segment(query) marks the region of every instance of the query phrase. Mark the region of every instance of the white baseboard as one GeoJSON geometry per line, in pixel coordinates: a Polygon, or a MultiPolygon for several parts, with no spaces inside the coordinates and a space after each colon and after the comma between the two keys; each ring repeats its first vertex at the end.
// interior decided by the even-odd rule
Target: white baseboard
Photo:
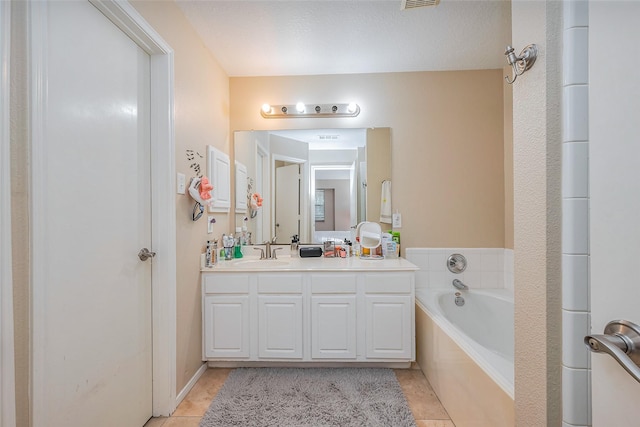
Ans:
{"type": "Polygon", "coordinates": [[[207,369],[208,368],[207,363],[203,363],[190,380],[180,392],[176,397],[175,408],[179,407],[178,406],[184,399],[207,369]]]}

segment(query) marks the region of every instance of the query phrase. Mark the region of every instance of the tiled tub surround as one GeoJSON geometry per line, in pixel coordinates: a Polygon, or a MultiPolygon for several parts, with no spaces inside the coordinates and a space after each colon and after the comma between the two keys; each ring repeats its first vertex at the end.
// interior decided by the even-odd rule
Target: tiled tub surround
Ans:
{"type": "Polygon", "coordinates": [[[590,376],[590,354],[583,343],[583,337],[590,333],[589,283],[590,279],[589,266],[589,205],[590,201],[589,184],[589,113],[588,109],[589,85],[589,2],[580,0],[563,1],[563,66],[562,199],[563,206],[562,225],[562,298],[563,347],[562,389],[563,426],[585,427],[591,425],[590,376]]]}
{"type": "Polygon", "coordinates": [[[513,251],[508,249],[422,248],[408,248],[406,252],[407,259],[421,269],[416,274],[416,359],[457,427],[510,426],[515,425],[513,388],[513,251]],[[460,307],[460,313],[469,313],[477,319],[452,318],[446,318],[454,297],[453,279],[459,279],[471,289],[461,293],[467,297],[465,307],[460,307]],[[448,271],[446,264],[448,256],[455,253],[463,254],[467,259],[468,265],[463,273],[455,274],[448,271]],[[491,343],[488,336],[486,340],[476,335],[483,330],[498,336],[497,331],[503,330],[507,342],[491,343]],[[467,332],[463,331],[465,323],[478,326],[467,332]],[[510,351],[503,351],[505,345],[510,347],[510,351]],[[487,341],[484,347],[477,342],[487,341]]]}
{"type": "Polygon", "coordinates": [[[406,259],[421,268],[416,273],[416,290],[428,288],[440,288],[453,289],[451,284],[454,279],[458,279],[473,289],[509,289],[513,292],[514,260],[513,250],[498,248],[406,248],[406,259]],[[464,255],[467,260],[467,266],[464,272],[457,274],[451,273],[447,268],[446,263],[449,256],[456,253],[464,255]]]}

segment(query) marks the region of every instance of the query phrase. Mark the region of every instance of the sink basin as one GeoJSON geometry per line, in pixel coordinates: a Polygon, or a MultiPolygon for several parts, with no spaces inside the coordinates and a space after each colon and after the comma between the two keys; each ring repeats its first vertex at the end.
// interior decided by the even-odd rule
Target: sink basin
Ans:
{"type": "Polygon", "coordinates": [[[261,268],[280,267],[288,265],[290,263],[289,260],[282,260],[278,259],[274,260],[258,260],[255,259],[251,260],[242,260],[234,262],[232,265],[245,268],[261,268]]]}

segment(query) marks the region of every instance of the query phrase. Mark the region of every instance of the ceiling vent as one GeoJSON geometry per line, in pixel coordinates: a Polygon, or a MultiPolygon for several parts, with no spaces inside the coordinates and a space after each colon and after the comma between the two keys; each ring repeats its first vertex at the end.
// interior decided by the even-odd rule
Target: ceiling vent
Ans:
{"type": "Polygon", "coordinates": [[[413,9],[414,8],[429,6],[437,6],[440,2],[440,0],[402,0],[401,3],[401,10],[413,9]]]}

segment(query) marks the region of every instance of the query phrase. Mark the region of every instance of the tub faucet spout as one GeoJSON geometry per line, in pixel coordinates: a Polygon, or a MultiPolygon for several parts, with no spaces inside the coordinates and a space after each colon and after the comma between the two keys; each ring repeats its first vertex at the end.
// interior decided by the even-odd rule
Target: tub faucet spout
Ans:
{"type": "Polygon", "coordinates": [[[467,290],[470,288],[458,279],[454,279],[452,283],[454,287],[460,290],[467,290]]]}

